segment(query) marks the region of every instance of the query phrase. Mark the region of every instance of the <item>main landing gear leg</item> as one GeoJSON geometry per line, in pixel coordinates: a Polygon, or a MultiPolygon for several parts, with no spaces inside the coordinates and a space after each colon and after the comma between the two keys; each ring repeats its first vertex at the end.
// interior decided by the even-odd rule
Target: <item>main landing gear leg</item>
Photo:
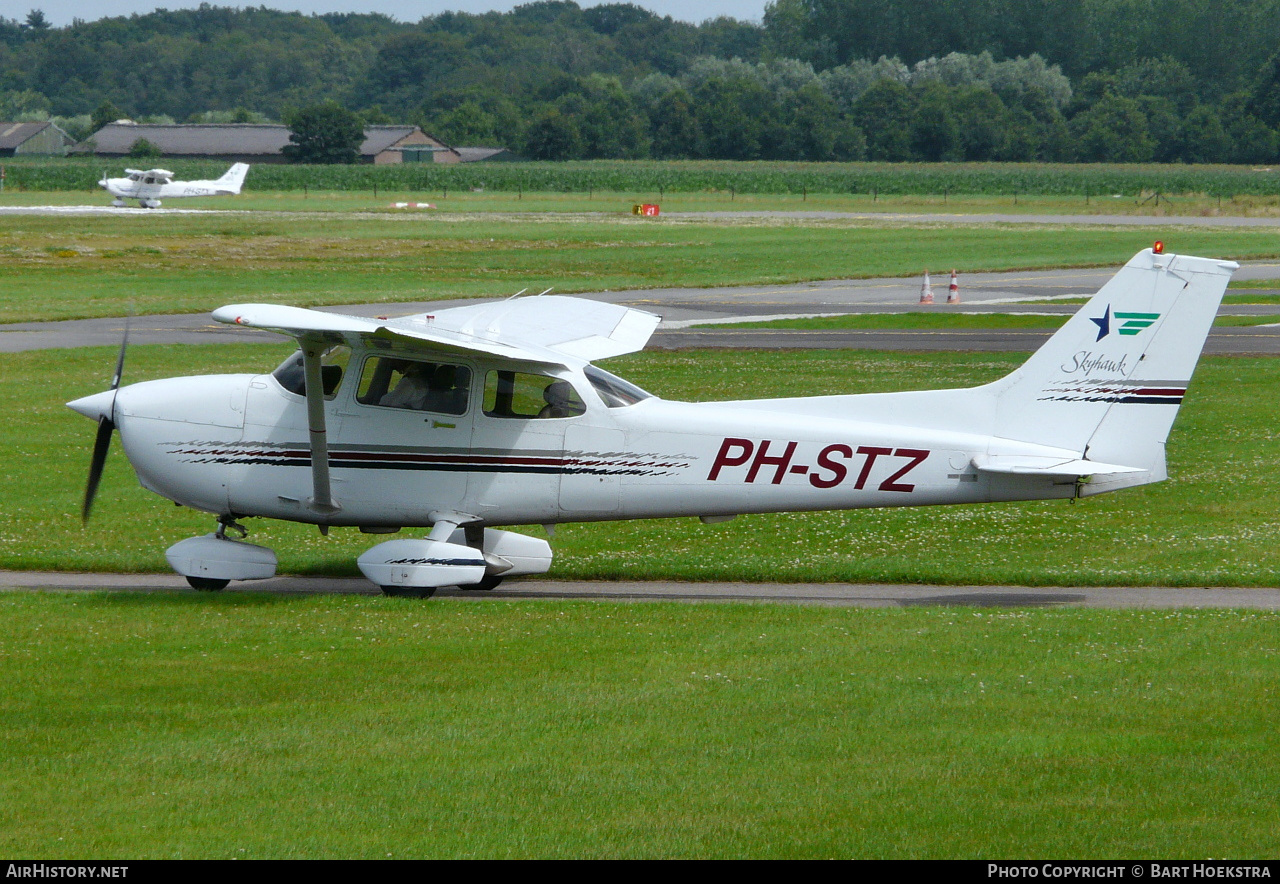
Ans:
{"type": "MultiPolygon", "coordinates": [[[[470,547],[479,550],[483,554],[484,527],[478,525],[468,525],[463,527],[466,544],[470,547]]],[[[487,567],[485,576],[477,583],[463,588],[472,590],[489,591],[494,589],[503,581],[503,575],[499,573],[491,573],[487,567]]]]}

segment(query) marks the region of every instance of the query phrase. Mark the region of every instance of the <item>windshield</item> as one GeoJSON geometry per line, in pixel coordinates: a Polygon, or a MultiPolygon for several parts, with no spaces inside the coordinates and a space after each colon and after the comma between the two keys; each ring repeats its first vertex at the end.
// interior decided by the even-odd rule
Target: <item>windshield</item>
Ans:
{"type": "MultiPolygon", "coordinates": [[[[350,356],[350,349],[344,345],[338,345],[328,349],[321,357],[321,375],[326,398],[332,398],[340,383],[350,356]]],[[[303,352],[298,350],[281,364],[272,374],[275,379],[285,390],[300,396],[305,396],[306,391],[303,352]]]]}

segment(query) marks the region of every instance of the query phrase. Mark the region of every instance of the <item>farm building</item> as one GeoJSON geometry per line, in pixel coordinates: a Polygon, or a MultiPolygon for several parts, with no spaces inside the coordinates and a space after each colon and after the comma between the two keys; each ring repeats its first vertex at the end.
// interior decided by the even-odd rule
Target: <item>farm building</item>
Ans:
{"type": "Polygon", "coordinates": [[[74,141],[68,134],[55,124],[46,122],[0,122],[0,156],[31,155],[65,155],[74,141]]]}
{"type": "MultiPolygon", "coordinates": [[[[73,152],[108,157],[124,157],[138,140],[143,139],[158,148],[162,156],[195,159],[213,159],[231,162],[264,163],[283,163],[287,160],[280,150],[289,144],[289,129],[281,124],[140,124],[122,120],[103,126],[90,139],[75,147],[73,152]]],[[[360,161],[375,164],[394,164],[404,162],[456,163],[462,161],[458,152],[414,126],[372,125],[365,128],[365,140],[360,149],[360,161]]]]}

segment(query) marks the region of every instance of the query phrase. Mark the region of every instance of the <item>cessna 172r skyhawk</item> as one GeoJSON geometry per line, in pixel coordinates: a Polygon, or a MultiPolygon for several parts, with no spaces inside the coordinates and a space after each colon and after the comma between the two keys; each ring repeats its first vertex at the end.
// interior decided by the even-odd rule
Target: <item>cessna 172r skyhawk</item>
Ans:
{"type": "Polygon", "coordinates": [[[231,580],[271,577],[277,562],[272,550],[226,536],[249,516],[357,528],[374,535],[430,527],[428,537],[383,541],[358,558],[360,570],[387,593],[426,596],[442,585],[490,588],[503,577],[546,572],[553,556],[547,541],[494,527],[685,515],[718,522],[738,514],[1081,497],[1164,480],[1166,439],[1230,276],[1238,264],[1162,253],[1158,244],[1136,256],[1022,366],[997,382],[966,389],[699,403],[666,402],[591,364],[595,360],[643,349],[659,317],[625,307],[560,296],[527,297],[382,321],[283,306],[248,304],[218,308],[215,319],[294,337],[300,348],[271,374],[173,378],[118,387],[124,347],[112,389],[71,402],[69,407],[100,422],[83,510],[87,519],[113,429],[144,487],[172,501],[217,515],[217,532],[177,543],[166,552],[171,566],[198,589],[221,589],[231,580]]]}
{"type": "Polygon", "coordinates": [[[143,170],[125,169],[126,178],[103,178],[98,183],[115,197],[113,206],[124,207],[126,199],[136,199],[142,208],[159,208],[163,199],[239,194],[250,166],[244,163],[236,163],[218,180],[175,181],[173,172],[162,169],[143,170]]]}

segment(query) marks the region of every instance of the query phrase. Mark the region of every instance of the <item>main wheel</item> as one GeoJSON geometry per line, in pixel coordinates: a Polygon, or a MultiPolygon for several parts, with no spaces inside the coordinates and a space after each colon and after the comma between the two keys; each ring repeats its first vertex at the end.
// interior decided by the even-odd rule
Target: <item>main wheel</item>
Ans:
{"type": "Polygon", "coordinates": [[[462,587],[466,589],[473,589],[483,591],[489,591],[494,589],[502,582],[503,578],[501,575],[486,575],[483,579],[474,585],[462,587]]]}
{"type": "Polygon", "coordinates": [[[187,576],[186,579],[190,586],[199,591],[218,591],[224,589],[231,582],[227,579],[218,579],[194,576],[187,576]]]}
{"type": "Polygon", "coordinates": [[[436,591],[436,587],[413,587],[384,585],[380,587],[383,594],[390,597],[400,597],[424,599],[432,597],[436,591]]]}

